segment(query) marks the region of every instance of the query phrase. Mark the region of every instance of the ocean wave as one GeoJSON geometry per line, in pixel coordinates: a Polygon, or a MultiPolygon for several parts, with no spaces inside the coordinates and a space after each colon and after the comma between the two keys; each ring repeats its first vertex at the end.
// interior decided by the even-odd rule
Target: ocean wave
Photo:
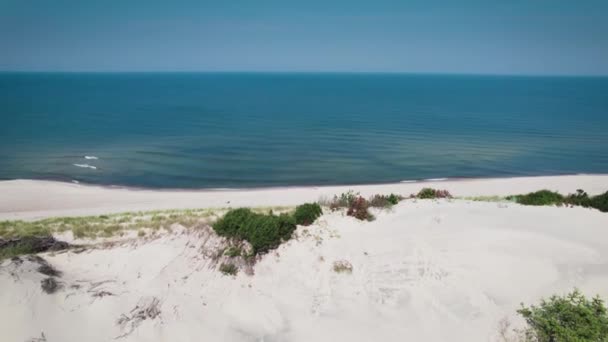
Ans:
{"type": "Polygon", "coordinates": [[[99,158],[95,156],[90,156],[86,155],[83,157],[88,160],[96,160],[99,158]]]}
{"type": "Polygon", "coordinates": [[[449,179],[447,178],[428,178],[430,179],[425,179],[425,181],[445,181],[449,179]]]}
{"type": "Polygon", "coordinates": [[[73,164],[74,166],[84,168],[97,169],[97,167],[92,165],[86,164],[73,164]]]}
{"type": "Polygon", "coordinates": [[[414,183],[418,181],[415,180],[404,180],[400,181],[400,183],[414,183]]]}

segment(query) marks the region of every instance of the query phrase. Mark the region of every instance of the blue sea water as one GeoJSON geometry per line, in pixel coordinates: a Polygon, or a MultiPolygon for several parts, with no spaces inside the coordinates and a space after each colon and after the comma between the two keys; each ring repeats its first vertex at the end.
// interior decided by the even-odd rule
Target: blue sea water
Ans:
{"type": "Polygon", "coordinates": [[[179,73],[1,73],[0,81],[0,179],[52,179],[90,183],[167,188],[201,188],[376,183],[444,177],[490,177],[584,173],[608,173],[608,78],[377,74],[179,73]]]}

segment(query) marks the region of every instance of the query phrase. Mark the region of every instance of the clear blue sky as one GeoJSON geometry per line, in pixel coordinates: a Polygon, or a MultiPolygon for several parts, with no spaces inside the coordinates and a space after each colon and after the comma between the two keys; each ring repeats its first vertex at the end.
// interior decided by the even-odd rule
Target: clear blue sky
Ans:
{"type": "Polygon", "coordinates": [[[232,0],[200,1],[56,0],[0,0],[0,70],[91,71],[302,71],[433,72],[499,74],[608,74],[608,0],[501,0],[465,1],[448,0],[400,1],[312,0],[242,1],[232,0]]]}

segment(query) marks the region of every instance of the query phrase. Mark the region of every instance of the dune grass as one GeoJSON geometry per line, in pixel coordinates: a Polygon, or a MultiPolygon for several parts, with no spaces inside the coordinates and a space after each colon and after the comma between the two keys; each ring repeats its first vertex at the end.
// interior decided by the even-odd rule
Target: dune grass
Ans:
{"type": "MultiPolygon", "coordinates": [[[[138,231],[138,236],[145,236],[145,229],[158,230],[162,228],[169,229],[174,224],[179,224],[185,227],[191,227],[201,221],[210,220],[221,215],[230,209],[224,208],[206,209],[162,210],[135,212],[128,212],[115,214],[94,216],[49,218],[35,221],[12,220],[8,221],[0,221],[0,238],[15,238],[29,236],[43,236],[71,231],[75,238],[87,238],[110,237],[123,234],[127,231],[133,230],[138,231]]],[[[281,212],[293,210],[292,207],[275,206],[277,207],[264,207],[252,208],[253,212],[266,212],[271,211],[281,212]]]]}

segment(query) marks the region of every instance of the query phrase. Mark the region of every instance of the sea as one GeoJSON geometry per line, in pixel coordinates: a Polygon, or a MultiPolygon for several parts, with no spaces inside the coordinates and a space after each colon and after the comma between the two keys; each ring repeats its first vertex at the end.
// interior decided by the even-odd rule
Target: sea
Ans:
{"type": "Polygon", "coordinates": [[[41,179],[83,183],[151,188],[232,188],[401,182],[428,179],[530,176],[588,173],[608,173],[608,77],[475,76],[471,75],[343,73],[0,73],[0,179],[41,179]]]}

